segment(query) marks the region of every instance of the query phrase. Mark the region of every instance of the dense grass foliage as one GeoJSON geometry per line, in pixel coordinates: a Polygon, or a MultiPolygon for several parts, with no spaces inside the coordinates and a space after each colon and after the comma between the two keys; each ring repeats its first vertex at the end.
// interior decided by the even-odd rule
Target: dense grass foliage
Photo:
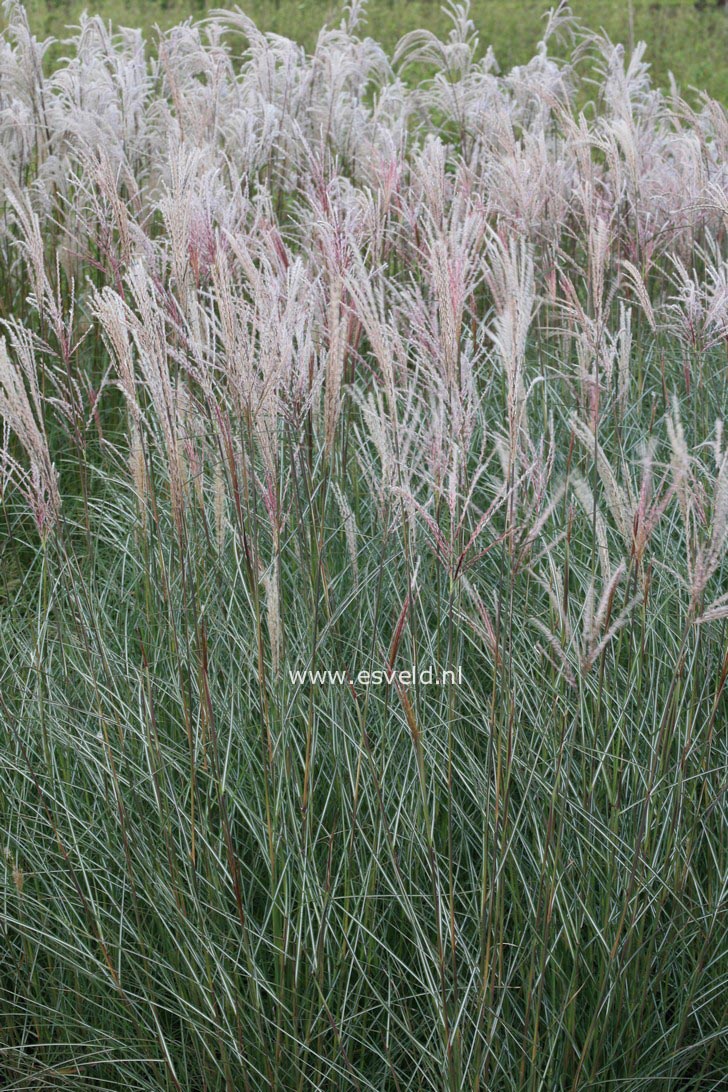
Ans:
{"type": "Polygon", "coordinates": [[[448,38],[416,32],[389,54],[365,36],[354,10],[309,53],[233,14],[171,30],[152,51],[139,31],[109,34],[102,21],[86,19],[59,66],[32,36],[23,8],[11,4],[0,50],[0,840],[0,1083],[4,1089],[253,1090],[718,1090],[728,1069],[727,623],[728,455],[723,419],[728,401],[728,117],[709,96],[688,102],[653,89],[642,57],[582,29],[562,7],[541,31],[545,44],[526,66],[497,75],[464,10],[454,11],[448,38]],[[298,671],[346,671],[346,682],[309,682],[298,671]],[[397,672],[380,686],[359,673],[397,672]]]}
{"type": "MultiPolygon", "coordinates": [[[[671,72],[684,91],[690,88],[704,89],[723,102],[728,102],[728,8],[723,0],[575,0],[571,6],[576,16],[589,27],[603,28],[613,41],[633,46],[641,39],[649,43],[648,58],[656,84],[668,88],[671,72]]],[[[69,26],[76,25],[83,11],[92,10],[117,24],[142,28],[151,40],[157,26],[166,30],[190,16],[200,18],[205,12],[224,6],[214,0],[98,0],[91,5],[84,0],[28,0],[27,7],[32,28],[39,37],[67,38],[69,26]]],[[[529,62],[543,34],[543,15],[546,8],[542,0],[473,0],[470,14],[480,34],[481,50],[491,44],[500,65],[506,69],[529,62]]],[[[324,20],[336,25],[341,17],[341,5],[329,0],[247,0],[239,5],[261,29],[294,38],[312,51],[324,20]]],[[[367,31],[390,52],[403,35],[424,26],[444,38],[449,29],[447,12],[439,0],[370,0],[367,5],[367,31]]],[[[65,51],[60,44],[52,49],[51,57],[61,57],[65,51]]]]}

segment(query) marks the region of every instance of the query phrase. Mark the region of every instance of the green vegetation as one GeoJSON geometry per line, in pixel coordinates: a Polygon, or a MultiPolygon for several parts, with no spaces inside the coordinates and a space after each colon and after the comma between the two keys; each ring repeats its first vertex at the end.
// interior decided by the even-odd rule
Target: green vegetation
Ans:
{"type": "MultiPolygon", "coordinates": [[[[728,7],[710,0],[703,3],[685,0],[573,0],[572,9],[581,22],[595,30],[604,29],[614,42],[629,43],[646,40],[655,83],[666,87],[671,71],[684,92],[690,87],[702,89],[728,103],[728,7]]],[[[64,27],[76,23],[82,10],[100,14],[118,24],[143,28],[147,32],[157,25],[164,30],[191,16],[198,18],[204,11],[226,6],[209,0],[81,0],[29,0],[27,7],[32,28],[38,36],[65,37],[64,27]]],[[[548,0],[474,0],[470,10],[484,46],[491,44],[503,70],[527,62],[543,33],[543,16],[549,5],[548,0]]],[[[249,0],[239,5],[262,29],[291,37],[312,49],[323,20],[338,22],[343,6],[323,0],[249,0]]],[[[424,26],[441,35],[447,31],[449,23],[438,0],[369,0],[367,31],[391,52],[401,35],[424,26]]]]}
{"type": "Polygon", "coordinates": [[[174,34],[151,61],[136,35],[109,35],[97,20],[46,70],[17,6],[0,57],[0,1088],[21,1092],[720,1092],[728,1069],[728,366],[728,117],[719,104],[666,97],[604,37],[581,34],[582,67],[556,64],[572,25],[551,25],[547,55],[498,78],[476,59],[472,27],[460,20],[448,48],[424,33],[405,41],[403,58],[436,74],[405,86],[355,24],[321,34],[314,56],[229,18],[174,34]],[[360,672],[410,671],[418,676],[370,686],[360,672]],[[311,681],[305,672],[347,672],[346,682],[311,681]],[[442,686],[424,680],[427,671],[453,673],[442,686]]]}

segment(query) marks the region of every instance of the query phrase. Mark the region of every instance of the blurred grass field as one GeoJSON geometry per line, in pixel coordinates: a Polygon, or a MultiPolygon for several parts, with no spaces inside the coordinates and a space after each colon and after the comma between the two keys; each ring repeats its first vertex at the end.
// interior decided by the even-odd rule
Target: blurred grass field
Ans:
{"type": "MultiPolygon", "coordinates": [[[[573,0],[572,9],[581,22],[593,29],[603,28],[612,39],[626,44],[643,40],[648,44],[647,56],[656,83],[667,87],[671,71],[684,93],[692,87],[704,90],[723,102],[728,102],[728,4],[721,0],[594,0],[573,0]]],[[[75,25],[82,11],[97,12],[115,23],[149,30],[157,25],[164,30],[190,15],[198,18],[203,11],[233,5],[220,0],[26,0],[33,32],[39,37],[63,38],[65,27],[75,25]]],[[[533,54],[542,33],[543,15],[550,5],[549,0],[472,0],[471,15],[478,29],[482,48],[492,44],[502,69],[526,62],[533,54]]],[[[339,20],[343,5],[326,0],[244,0],[240,5],[262,29],[295,38],[311,49],[324,20],[339,20]]],[[[401,36],[414,28],[425,27],[446,35],[450,23],[438,0],[369,0],[367,32],[390,51],[401,36]]],[[[56,46],[50,57],[62,55],[62,49],[56,46]]]]}

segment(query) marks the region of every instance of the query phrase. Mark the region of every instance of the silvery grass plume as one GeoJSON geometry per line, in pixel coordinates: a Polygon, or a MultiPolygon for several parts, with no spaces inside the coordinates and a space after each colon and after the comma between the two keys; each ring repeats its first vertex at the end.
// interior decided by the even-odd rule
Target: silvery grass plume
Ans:
{"type": "MultiPolygon", "coordinates": [[[[654,442],[649,440],[642,452],[639,481],[635,483],[628,468],[623,461],[621,482],[593,430],[575,416],[571,418],[571,429],[587,454],[595,460],[597,474],[600,480],[608,510],[622,538],[623,548],[630,561],[635,563],[639,571],[644,575],[644,560],[648,545],[678,486],[676,478],[670,485],[667,472],[655,486],[654,479],[654,442]]],[[[600,557],[604,557],[604,522],[597,503],[584,481],[577,478],[574,487],[585,510],[590,499],[597,532],[597,543],[600,557]]]]}
{"type": "Polygon", "coordinates": [[[50,453],[45,426],[45,407],[38,381],[37,343],[32,335],[21,327],[9,327],[13,359],[9,355],[6,336],[0,339],[0,411],[4,424],[4,442],[2,451],[3,475],[7,482],[7,474],[16,479],[30,506],[41,538],[45,540],[52,531],[60,518],[61,506],[57,472],[50,453]],[[29,468],[24,468],[12,455],[7,442],[8,431],[16,437],[29,463],[29,468]]]}
{"type": "Polygon", "coordinates": [[[712,578],[719,570],[728,546],[728,459],[723,448],[723,419],[718,419],[715,426],[714,455],[714,473],[702,467],[698,455],[690,452],[684,430],[678,401],[674,398],[671,415],[667,419],[667,427],[671,448],[670,466],[674,491],[677,497],[683,525],[687,568],[687,586],[690,592],[689,617],[699,622],[721,619],[725,614],[725,596],[721,596],[708,606],[704,605],[704,594],[712,578]]]}
{"type": "Polygon", "coordinates": [[[531,443],[526,409],[529,390],[526,373],[526,351],[529,332],[536,306],[536,295],[533,258],[524,239],[518,246],[513,240],[507,248],[496,236],[491,242],[488,252],[489,268],[486,279],[494,300],[495,316],[490,334],[500,366],[504,372],[506,397],[505,414],[508,432],[508,452],[507,465],[504,469],[509,491],[509,530],[514,531],[518,513],[521,452],[527,450],[531,443]]]}
{"type": "Polygon", "coordinates": [[[119,386],[124,397],[128,415],[129,441],[128,465],[143,525],[146,523],[146,505],[149,493],[143,438],[143,416],[136,385],[134,358],[127,309],[121,297],[108,286],[92,298],[91,305],[93,312],[99,323],[107,350],[117,374],[119,386]]]}
{"type": "Polygon", "coordinates": [[[694,256],[703,267],[700,274],[695,266],[689,271],[679,256],[675,255],[671,260],[673,271],[670,278],[675,290],[664,307],[667,328],[681,343],[687,351],[702,354],[719,345],[728,346],[728,261],[715,239],[708,234],[706,248],[696,247],[694,256]]]}
{"type": "Polygon", "coordinates": [[[579,673],[588,674],[619,633],[629,622],[633,611],[642,600],[642,592],[635,594],[618,612],[614,611],[615,595],[626,574],[625,561],[620,561],[609,579],[604,582],[598,599],[596,582],[592,579],[587,585],[583,602],[577,604],[572,596],[567,599],[560,575],[554,570],[551,583],[540,577],[540,582],[548,594],[557,625],[554,631],[537,616],[530,620],[547,640],[542,650],[547,657],[551,657],[557,669],[562,671],[570,687],[576,687],[579,673]],[[579,619],[579,626],[564,605],[566,602],[579,619]]]}
{"type": "MultiPolygon", "coordinates": [[[[724,557],[728,543],[728,453],[724,453],[718,461],[717,472],[712,483],[713,496],[710,528],[706,543],[700,551],[693,582],[692,597],[694,603],[699,601],[709,580],[717,571],[724,557]]],[[[714,610],[715,604],[707,610],[714,610]]]]}
{"type": "Polygon", "coordinates": [[[346,295],[346,274],[352,259],[352,251],[357,247],[360,216],[358,208],[349,198],[349,188],[346,180],[335,177],[326,182],[324,165],[314,165],[314,179],[318,186],[310,198],[310,210],[316,248],[320,252],[325,296],[325,320],[324,327],[326,343],[324,403],[324,437],[327,456],[331,456],[341,409],[345,370],[350,350],[350,324],[348,302],[346,295]]]}
{"type": "Polygon", "coordinates": [[[140,426],[144,420],[148,429],[160,431],[166,455],[173,513],[178,532],[182,534],[184,523],[183,463],[180,440],[183,429],[179,415],[179,393],[182,389],[171,371],[165,317],[158,301],[153,282],[141,262],[137,261],[130,269],[125,280],[136,310],[132,310],[115,291],[108,287],[94,298],[93,306],[112,351],[112,358],[131,417],[131,472],[142,508],[146,492],[143,450],[141,444],[140,426]],[[147,398],[153,414],[150,419],[144,412],[143,407],[147,398]]]}
{"type": "Polygon", "coordinates": [[[225,237],[228,246],[219,246],[210,271],[210,298],[216,309],[215,338],[216,346],[208,373],[215,393],[235,415],[247,421],[250,434],[262,458],[266,474],[277,479],[281,428],[286,417],[299,426],[316,402],[324,375],[316,345],[321,313],[325,307],[317,277],[300,256],[292,254],[275,231],[266,233],[262,224],[258,235],[251,238],[229,232],[225,237]]]}

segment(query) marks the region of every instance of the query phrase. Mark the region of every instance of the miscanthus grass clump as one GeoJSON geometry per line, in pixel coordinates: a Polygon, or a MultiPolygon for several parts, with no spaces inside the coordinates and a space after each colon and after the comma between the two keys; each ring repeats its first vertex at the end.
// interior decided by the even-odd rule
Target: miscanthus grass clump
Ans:
{"type": "Polygon", "coordinates": [[[51,71],[19,5],[7,2],[0,46],[0,932],[0,1083],[5,1089],[254,1090],[717,1090],[727,1074],[728,437],[722,420],[728,403],[728,117],[717,101],[653,89],[642,43],[633,53],[577,25],[564,5],[549,14],[538,53],[528,65],[502,74],[491,51],[482,56],[466,5],[453,7],[449,40],[412,33],[390,58],[365,32],[359,3],[321,33],[314,53],[259,30],[238,10],[174,28],[151,47],[137,32],[85,18],[51,71]]]}

